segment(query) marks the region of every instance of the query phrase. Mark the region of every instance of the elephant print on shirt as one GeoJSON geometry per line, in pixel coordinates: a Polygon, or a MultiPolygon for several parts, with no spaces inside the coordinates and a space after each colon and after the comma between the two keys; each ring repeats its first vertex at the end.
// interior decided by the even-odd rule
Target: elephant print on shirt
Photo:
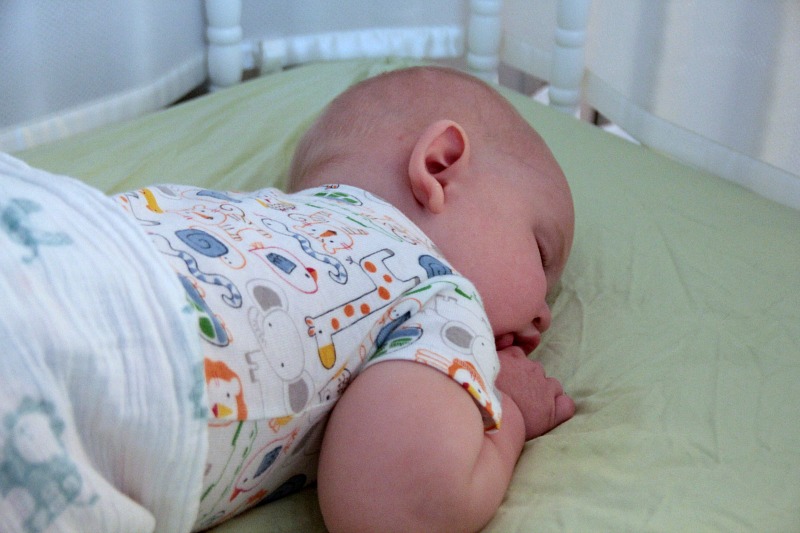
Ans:
{"type": "Polygon", "coordinates": [[[248,291],[255,305],[248,309],[248,318],[250,326],[259,344],[259,350],[248,352],[246,356],[250,369],[250,382],[258,383],[264,397],[277,397],[269,391],[270,385],[281,388],[283,392],[280,396],[288,413],[299,413],[307,404],[313,392],[312,380],[305,368],[303,340],[294,321],[287,311],[288,305],[286,298],[276,285],[266,280],[252,280],[248,285],[248,291]],[[280,380],[276,384],[274,379],[267,381],[269,376],[262,368],[264,359],[273,375],[280,380]]]}
{"type": "Polygon", "coordinates": [[[493,381],[499,370],[499,362],[496,356],[496,348],[493,337],[485,332],[491,332],[488,323],[464,308],[455,297],[437,295],[432,312],[440,316],[438,321],[443,324],[440,333],[446,348],[465,357],[448,357],[428,349],[417,349],[415,359],[419,362],[435,367],[447,374],[467,391],[480,408],[486,429],[498,429],[495,419],[496,409],[492,401],[492,392],[493,381]],[[481,368],[481,363],[486,366],[487,362],[495,362],[490,368],[481,368]],[[451,320],[451,317],[458,317],[462,320],[451,320]]]}

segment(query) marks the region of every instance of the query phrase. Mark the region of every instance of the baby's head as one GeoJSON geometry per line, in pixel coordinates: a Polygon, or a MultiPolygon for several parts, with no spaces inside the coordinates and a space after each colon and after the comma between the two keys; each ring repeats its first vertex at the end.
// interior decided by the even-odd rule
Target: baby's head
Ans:
{"type": "Polygon", "coordinates": [[[365,189],[393,203],[434,241],[454,267],[478,287],[500,349],[515,343],[530,352],[550,322],[550,312],[544,298],[563,272],[572,242],[574,219],[572,200],[565,177],[544,141],[504,98],[488,85],[459,71],[433,67],[420,67],[390,72],[355,85],[334,100],[299,143],[291,169],[291,189],[298,190],[328,183],[344,183],[365,189]]]}

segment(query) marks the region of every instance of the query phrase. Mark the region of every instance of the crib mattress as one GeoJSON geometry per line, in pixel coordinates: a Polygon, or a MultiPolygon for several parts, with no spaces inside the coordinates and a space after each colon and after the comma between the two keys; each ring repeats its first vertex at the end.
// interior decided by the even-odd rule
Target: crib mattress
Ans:
{"type": "MultiPolygon", "coordinates": [[[[644,147],[633,145],[511,92],[504,92],[544,137],[564,169],[573,191],[576,209],[576,231],[573,253],[552,303],[553,323],[534,355],[577,401],[577,414],[571,421],[526,445],[505,500],[486,531],[800,531],[800,213],[761,198],[733,184],[685,166],[644,147]]],[[[283,183],[294,143],[324,104],[350,84],[376,72],[411,64],[401,60],[370,60],[306,66],[256,80],[129,122],[17,154],[32,165],[77,177],[110,193],[156,182],[188,183],[224,189],[250,189],[283,183]]],[[[251,511],[216,528],[215,533],[270,531],[324,531],[314,489],[307,490],[251,511]]]]}

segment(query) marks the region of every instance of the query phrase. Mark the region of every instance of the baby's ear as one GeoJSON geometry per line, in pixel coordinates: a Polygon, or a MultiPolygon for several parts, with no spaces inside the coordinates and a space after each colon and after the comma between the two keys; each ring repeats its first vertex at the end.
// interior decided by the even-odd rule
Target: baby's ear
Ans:
{"type": "Polygon", "coordinates": [[[469,143],[466,133],[460,125],[451,120],[438,120],[427,127],[419,137],[412,151],[409,163],[409,178],[412,191],[417,201],[433,213],[440,213],[444,207],[445,200],[444,189],[449,182],[455,179],[460,169],[465,168],[469,158],[469,143]]]}

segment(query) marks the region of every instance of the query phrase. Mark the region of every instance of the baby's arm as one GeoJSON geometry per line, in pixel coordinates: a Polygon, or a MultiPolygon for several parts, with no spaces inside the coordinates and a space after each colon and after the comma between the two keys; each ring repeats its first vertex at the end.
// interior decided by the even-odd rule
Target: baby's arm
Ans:
{"type": "MultiPolygon", "coordinates": [[[[528,423],[510,395],[502,394],[503,419],[501,429],[494,433],[484,433],[480,413],[469,394],[443,373],[415,362],[387,361],[367,368],[349,387],[334,409],[326,431],[320,461],[318,483],[320,505],[328,528],[332,531],[476,531],[489,521],[501,503],[526,437],[528,423]]],[[[541,402],[556,403],[550,392],[540,388],[541,402]]]]}

